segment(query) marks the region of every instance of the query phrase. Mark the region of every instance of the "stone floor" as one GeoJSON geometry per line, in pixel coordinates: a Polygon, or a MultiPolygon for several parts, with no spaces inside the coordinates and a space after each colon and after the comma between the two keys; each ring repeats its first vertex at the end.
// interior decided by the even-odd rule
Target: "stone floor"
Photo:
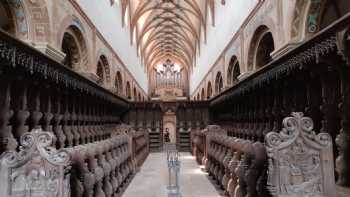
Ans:
{"type": "MultiPolygon", "coordinates": [[[[151,153],[145,162],[124,193],[123,197],[167,197],[168,195],[167,187],[168,181],[168,171],[166,159],[166,153],[151,153]]],[[[206,174],[201,171],[199,167],[195,161],[194,157],[187,153],[180,153],[181,168],[180,173],[180,189],[182,197],[219,197],[221,196],[210,182],[208,179],[206,174]]]]}

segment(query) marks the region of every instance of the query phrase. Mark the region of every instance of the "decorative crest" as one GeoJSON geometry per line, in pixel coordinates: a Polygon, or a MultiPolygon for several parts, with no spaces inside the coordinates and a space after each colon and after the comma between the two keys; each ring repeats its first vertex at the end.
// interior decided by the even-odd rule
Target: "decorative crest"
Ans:
{"type": "Polygon", "coordinates": [[[41,196],[54,197],[66,197],[70,196],[69,191],[69,175],[65,175],[65,171],[69,169],[70,159],[69,153],[65,150],[57,150],[51,146],[55,139],[54,135],[49,132],[45,132],[40,129],[37,129],[23,135],[20,140],[21,144],[19,148],[19,152],[13,151],[7,151],[0,156],[0,182],[2,183],[0,187],[0,193],[8,197],[26,196],[31,197],[41,196]]]}
{"type": "Polygon", "coordinates": [[[299,112],[294,112],[291,117],[288,117],[283,120],[283,128],[279,133],[271,132],[266,135],[266,142],[269,162],[268,175],[268,181],[269,189],[273,196],[284,197],[294,197],[298,196],[309,197],[335,197],[334,169],[333,164],[333,160],[332,143],[330,135],[326,133],[319,133],[317,136],[313,129],[313,122],[311,118],[305,117],[303,113],[299,112]]]}

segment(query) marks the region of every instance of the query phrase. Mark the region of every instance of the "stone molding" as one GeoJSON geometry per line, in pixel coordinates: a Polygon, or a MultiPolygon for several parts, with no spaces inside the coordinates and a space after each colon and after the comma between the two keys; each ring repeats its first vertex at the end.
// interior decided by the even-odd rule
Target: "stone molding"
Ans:
{"type": "Polygon", "coordinates": [[[43,43],[37,42],[33,42],[32,45],[37,49],[43,53],[47,55],[58,62],[60,62],[61,63],[64,59],[66,55],[66,54],[61,51],[60,50],[55,48],[49,44],[44,42],[43,43]]]}

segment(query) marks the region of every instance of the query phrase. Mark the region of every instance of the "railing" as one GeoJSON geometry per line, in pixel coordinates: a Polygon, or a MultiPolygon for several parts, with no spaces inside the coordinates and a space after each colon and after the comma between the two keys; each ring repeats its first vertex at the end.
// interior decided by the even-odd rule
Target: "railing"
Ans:
{"type": "Polygon", "coordinates": [[[56,147],[58,148],[69,147],[101,140],[108,138],[110,134],[110,128],[115,126],[120,123],[120,115],[128,109],[129,102],[115,95],[91,81],[61,64],[55,61],[33,48],[1,31],[0,32],[0,139],[0,153],[6,150],[14,150],[20,137],[31,130],[41,128],[46,131],[52,132],[57,136],[56,147]]]}
{"type": "Polygon", "coordinates": [[[45,195],[61,197],[120,196],[132,178],[136,168],[135,160],[139,166],[148,155],[147,134],[130,134],[130,126],[121,124],[121,115],[129,109],[129,102],[117,96],[93,82],[55,61],[33,48],[1,31],[0,32],[0,148],[1,172],[13,176],[13,180],[3,176],[1,181],[6,187],[0,185],[1,196],[31,196],[45,195]],[[68,153],[70,164],[62,159],[68,153]],[[17,145],[21,142],[22,148],[17,145]],[[60,149],[58,153],[54,148],[60,149]]]}
{"type": "Polygon", "coordinates": [[[294,111],[300,111],[313,119],[316,132],[326,132],[331,135],[333,143],[333,153],[335,157],[337,181],[338,185],[350,187],[350,136],[350,65],[350,43],[349,39],[350,15],[349,13],[335,23],[281,57],[275,60],[217,96],[210,100],[210,106],[212,121],[226,129],[229,135],[246,140],[263,142],[267,133],[271,131],[278,132],[282,127],[282,119],[294,111]]]}
{"type": "Polygon", "coordinates": [[[141,166],[146,159],[149,153],[149,135],[147,131],[137,131],[139,132],[131,133],[130,134],[132,137],[132,144],[133,144],[132,148],[133,152],[133,156],[135,159],[136,164],[139,168],[141,166]]]}
{"type": "Polygon", "coordinates": [[[86,196],[106,196],[121,195],[126,187],[132,176],[135,172],[135,168],[132,161],[132,155],[129,146],[129,137],[125,134],[122,135],[114,136],[109,139],[98,142],[86,144],[67,149],[72,157],[72,165],[71,184],[75,187],[72,187],[71,196],[79,197],[86,196]]]}
{"type": "Polygon", "coordinates": [[[204,160],[205,169],[214,180],[223,188],[227,195],[231,197],[248,196],[262,197],[275,196],[313,196],[336,197],[336,192],[334,178],[334,167],[331,161],[333,160],[331,136],[326,133],[315,134],[313,122],[310,118],[303,116],[303,113],[292,113],[292,115],[283,119],[283,129],[278,132],[269,132],[266,136],[265,144],[235,137],[229,137],[221,127],[217,126],[208,126],[202,134],[206,136],[205,159],[196,154],[198,160],[204,160]]]}
{"type": "Polygon", "coordinates": [[[266,196],[267,192],[262,190],[266,187],[266,182],[262,181],[258,182],[259,179],[262,180],[266,174],[265,164],[267,161],[264,145],[259,142],[254,143],[248,140],[244,140],[236,138],[228,137],[226,135],[213,133],[215,134],[209,134],[209,144],[207,158],[206,169],[209,173],[218,183],[231,197],[244,196],[266,196]],[[259,192],[257,188],[262,189],[259,192]]]}
{"type": "Polygon", "coordinates": [[[191,146],[192,153],[195,157],[198,164],[201,165],[205,163],[205,161],[204,161],[206,153],[205,154],[206,148],[206,138],[205,131],[200,130],[196,130],[191,132],[192,137],[190,138],[192,139],[191,146]]]}

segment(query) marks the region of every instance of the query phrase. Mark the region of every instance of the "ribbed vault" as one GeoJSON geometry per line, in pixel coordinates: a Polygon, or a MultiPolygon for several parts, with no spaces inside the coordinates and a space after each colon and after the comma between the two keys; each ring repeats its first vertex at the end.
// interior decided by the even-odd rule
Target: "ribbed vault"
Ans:
{"type": "MultiPolygon", "coordinates": [[[[209,17],[214,25],[215,7],[215,0],[121,0],[122,4],[123,22],[127,21],[130,28],[130,33],[132,38],[131,42],[136,44],[138,51],[147,70],[153,66],[168,59],[181,65],[191,71],[195,61],[196,54],[199,53],[199,47],[201,40],[206,40],[206,31],[209,17]]],[[[226,2],[221,0],[222,3],[226,2]]]]}

